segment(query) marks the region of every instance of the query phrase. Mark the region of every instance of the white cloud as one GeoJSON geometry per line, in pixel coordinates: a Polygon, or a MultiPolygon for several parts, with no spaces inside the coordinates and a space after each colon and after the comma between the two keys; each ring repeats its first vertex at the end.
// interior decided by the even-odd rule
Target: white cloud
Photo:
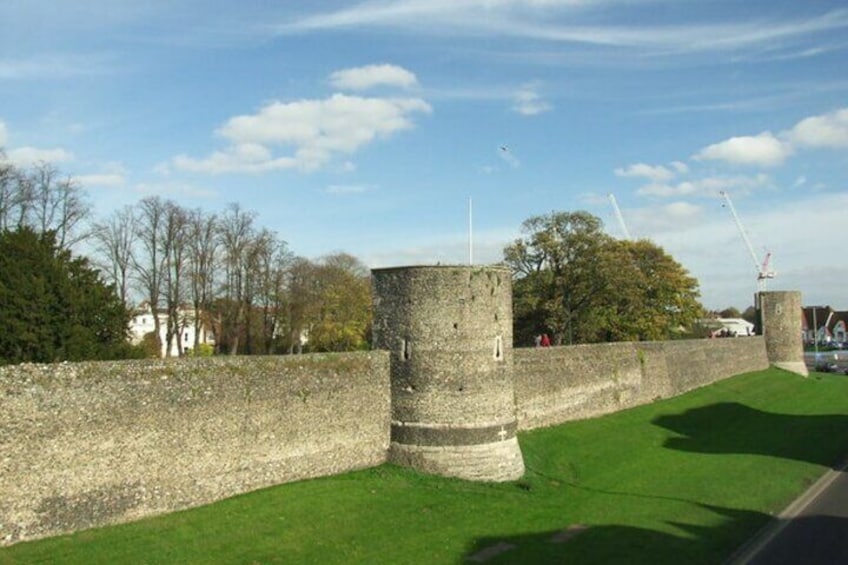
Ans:
{"type": "Polygon", "coordinates": [[[325,193],[333,195],[342,195],[359,194],[371,191],[373,187],[369,185],[328,185],[324,191],[325,193]]]}
{"type": "Polygon", "coordinates": [[[675,161],[669,164],[678,174],[685,174],[689,172],[689,166],[684,163],[679,161],[675,161]]]}
{"type": "Polygon", "coordinates": [[[687,202],[674,202],[663,207],[664,213],[675,219],[685,219],[697,216],[701,211],[701,207],[692,204],[687,202]]]}
{"type": "Polygon", "coordinates": [[[314,170],[320,168],[336,156],[350,154],[379,138],[386,138],[397,132],[415,127],[411,117],[417,113],[430,113],[432,109],[428,103],[419,98],[371,98],[335,94],[327,99],[310,99],[291,102],[271,102],[255,114],[233,117],[217,130],[216,134],[230,141],[230,147],[222,151],[217,151],[205,159],[195,159],[181,154],[172,161],[176,168],[190,171],[215,173],[232,172],[248,172],[255,173],[284,169],[314,170]],[[272,146],[292,148],[293,153],[287,156],[275,157],[271,150],[272,146]]]}
{"type": "Polygon", "coordinates": [[[639,188],[636,193],[643,196],[670,197],[693,196],[715,196],[719,191],[728,190],[747,192],[766,186],[770,183],[770,176],[763,174],[745,175],[715,176],[689,180],[675,184],[665,183],[652,183],[639,188]]]}
{"type": "Polygon", "coordinates": [[[639,177],[646,178],[656,183],[662,183],[671,180],[675,177],[675,173],[662,165],[654,166],[642,163],[636,163],[624,168],[618,168],[614,171],[617,176],[624,177],[639,177]]]}
{"type": "Polygon", "coordinates": [[[513,110],[518,113],[525,116],[534,116],[551,110],[552,106],[544,100],[542,98],[538,91],[539,87],[538,83],[529,83],[522,86],[516,93],[513,98],[513,110]]]}
{"type": "Polygon", "coordinates": [[[330,82],[333,87],[339,89],[361,91],[380,86],[388,86],[404,88],[412,88],[418,84],[415,74],[399,66],[388,64],[380,64],[339,70],[331,74],[330,82]]]}
{"type": "Polygon", "coordinates": [[[7,160],[16,166],[25,167],[31,166],[42,162],[53,164],[72,161],[74,157],[72,153],[61,148],[45,149],[30,147],[20,147],[7,152],[7,160]]]}
{"type": "Polygon", "coordinates": [[[813,147],[822,147],[839,148],[848,147],[848,108],[843,108],[831,113],[807,118],[796,124],[788,134],[789,138],[798,145],[813,147]]]}
{"type": "Polygon", "coordinates": [[[174,158],[173,163],[177,169],[193,172],[217,174],[234,172],[251,173],[262,173],[276,170],[291,169],[297,167],[297,160],[291,157],[285,157],[273,158],[271,152],[266,148],[257,144],[239,144],[231,147],[224,151],[216,151],[204,159],[195,159],[184,155],[180,155],[174,158]]]}
{"type": "Polygon", "coordinates": [[[171,198],[177,196],[198,199],[196,198],[207,199],[217,198],[218,194],[213,190],[185,183],[175,182],[166,182],[164,183],[141,183],[134,185],[132,190],[136,193],[143,195],[160,195],[171,198]]]}
{"type": "Polygon", "coordinates": [[[777,138],[770,132],[766,131],[756,136],[747,136],[733,137],[729,139],[706,147],[696,154],[693,158],[697,160],[716,160],[733,164],[772,167],[782,164],[786,158],[793,153],[792,145],[777,138]]]}
{"type": "Polygon", "coordinates": [[[5,150],[5,155],[6,161],[18,167],[29,167],[41,163],[55,164],[72,161],[75,157],[72,153],[64,149],[58,148],[52,148],[48,149],[25,146],[11,149],[7,147],[8,139],[8,129],[5,123],[0,120],[0,149],[5,150]]]}
{"type": "Polygon", "coordinates": [[[126,183],[126,178],[123,174],[117,173],[98,173],[94,174],[78,175],[73,178],[84,187],[91,187],[93,186],[110,188],[124,186],[126,183]]]}
{"type": "Polygon", "coordinates": [[[670,184],[662,183],[652,183],[642,186],[637,190],[637,194],[641,196],[671,197],[676,196],[680,196],[692,193],[691,187],[691,183],[686,182],[675,186],[670,184]]]}

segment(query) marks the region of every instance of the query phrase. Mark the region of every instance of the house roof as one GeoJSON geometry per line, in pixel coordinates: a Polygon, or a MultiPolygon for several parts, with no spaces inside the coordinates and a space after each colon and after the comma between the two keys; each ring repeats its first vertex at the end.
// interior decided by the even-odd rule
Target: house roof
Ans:
{"type": "Polygon", "coordinates": [[[848,311],[835,311],[829,306],[821,307],[803,307],[802,325],[804,330],[808,330],[812,328],[814,319],[817,326],[820,328],[827,324],[826,330],[829,332],[841,321],[848,327],[848,311]]]}
{"type": "Polygon", "coordinates": [[[821,327],[824,325],[830,315],[836,312],[829,306],[810,306],[806,307],[803,307],[802,324],[804,331],[814,327],[814,321],[816,326],[821,327]]]}

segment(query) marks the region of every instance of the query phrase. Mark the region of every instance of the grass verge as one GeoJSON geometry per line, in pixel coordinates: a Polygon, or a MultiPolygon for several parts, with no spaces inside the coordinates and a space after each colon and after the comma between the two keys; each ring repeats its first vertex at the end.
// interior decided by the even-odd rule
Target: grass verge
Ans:
{"type": "Polygon", "coordinates": [[[389,465],[343,475],[284,485],[236,497],[208,506],[134,523],[17,545],[0,550],[0,563],[461,563],[477,553],[496,546],[505,550],[487,563],[717,563],[723,560],[848,451],[848,377],[815,373],[805,379],[776,369],[738,376],[673,399],[603,417],[520,434],[527,472],[522,481],[502,484],[482,484],[427,476],[389,465]]]}

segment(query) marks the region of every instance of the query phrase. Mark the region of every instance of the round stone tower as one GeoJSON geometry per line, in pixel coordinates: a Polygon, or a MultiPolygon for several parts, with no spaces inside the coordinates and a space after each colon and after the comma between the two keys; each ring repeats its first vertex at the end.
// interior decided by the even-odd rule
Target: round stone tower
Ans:
{"type": "Polygon", "coordinates": [[[389,461],[430,473],[483,481],[506,481],[520,478],[524,472],[523,458],[516,437],[517,428],[513,381],[511,272],[506,268],[462,266],[420,266],[372,270],[374,310],[373,348],[390,350],[392,417],[389,461]]]}
{"type": "Polygon", "coordinates": [[[801,293],[797,291],[763,291],[754,296],[758,315],[765,341],[768,360],[772,365],[808,377],[808,370],[805,364],[802,337],[802,316],[801,293]]]}

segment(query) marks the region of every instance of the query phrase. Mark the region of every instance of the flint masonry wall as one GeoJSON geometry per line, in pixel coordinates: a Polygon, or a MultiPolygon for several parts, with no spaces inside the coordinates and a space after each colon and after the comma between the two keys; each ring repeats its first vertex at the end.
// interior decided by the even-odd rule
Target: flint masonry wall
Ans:
{"type": "MultiPolygon", "coordinates": [[[[424,404],[398,401],[395,422],[397,454],[415,459],[420,452],[438,453],[430,462],[462,464],[477,450],[482,463],[470,478],[479,478],[489,455],[497,476],[481,477],[493,481],[516,473],[522,460],[514,432],[603,414],[669,397],[734,375],[770,366],[763,337],[665,342],[603,344],[512,350],[510,325],[504,322],[509,300],[497,283],[498,270],[482,269],[454,289],[455,302],[444,310],[434,307],[419,320],[412,311],[401,315],[401,325],[385,333],[390,352],[276,357],[249,357],[64,364],[0,367],[0,545],[129,520],[203,504],[270,485],[377,465],[387,461],[393,420],[390,396],[393,386],[401,399],[414,386],[424,404]],[[394,380],[390,380],[390,355],[403,357],[405,338],[408,356],[394,380]],[[459,445],[426,445],[428,438],[477,438],[459,445]],[[481,315],[465,306],[487,295],[481,315]],[[515,415],[509,415],[509,397],[515,395],[515,415]],[[497,444],[487,433],[497,427],[497,444]],[[470,411],[452,416],[446,409],[470,411]],[[504,377],[512,364],[512,381],[504,377]]],[[[798,317],[766,329],[785,333],[786,348],[801,340],[798,317]]],[[[401,291],[392,295],[427,302],[427,293],[401,291]]],[[[403,276],[393,278],[400,285],[420,285],[403,276]]],[[[795,296],[782,305],[784,312],[794,304],[795,296]]]]}
{"type": "Polygon", "coordinates": [[[514,350],[515,391],[519,429],[532,429],[600,415],[674,396],[734,375],[769,368],[763,337],[755,336],[745,338],[656,342],[625,342],[514,350]]]}
{"type": "Polygon", "coordinates": [[[390,425],[388,354],[380,352],[326,356],[250,357],[131,362],[27,365],[0,367],[0,545],[191,507],[274,484],[378,465],[386,460],[390,425]]]}

